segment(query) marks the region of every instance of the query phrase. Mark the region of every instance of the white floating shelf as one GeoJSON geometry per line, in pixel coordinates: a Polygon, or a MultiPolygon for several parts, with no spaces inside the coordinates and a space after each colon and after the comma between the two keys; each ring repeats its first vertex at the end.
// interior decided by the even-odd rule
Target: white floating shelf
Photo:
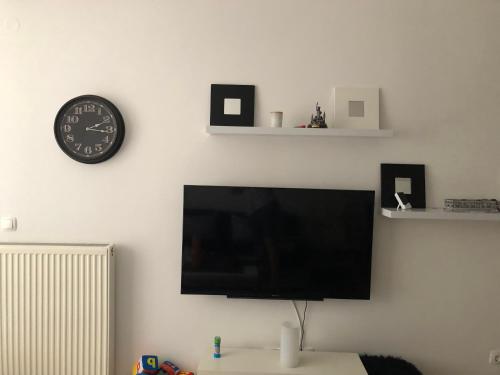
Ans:
{"type": "Polygon", "coordinates": [[[282,128],[260,127],[226,126],[207,126],[207,133],[214,135],[262,135],[285,136],[299,136],[340,137],[391,137],[394,135],[394,131],[389,129],[354,129],[332,128],[321,129],[303,128],[282,128]]]}
{"type": "Polygon", "coordinates": [[[500,221],[500,213],[473,212],[467,211],[463,212],[451,211],[445,210],[441,208],[414,209],[402,210],[398,210],[394,208],[382,208],[382,215],[392,219],[413,219],[436,220],[464,220],[487,221],[500,221]]]}

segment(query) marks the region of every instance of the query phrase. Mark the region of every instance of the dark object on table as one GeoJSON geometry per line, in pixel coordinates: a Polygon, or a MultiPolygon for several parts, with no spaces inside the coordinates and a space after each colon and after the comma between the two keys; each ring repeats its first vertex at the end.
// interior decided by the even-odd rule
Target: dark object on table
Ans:
{"type": "Polygon", "coordinates": [[[360,355],[360,358],[368,374],[369,375],[422,375],[422,373],[412,364],[404,360],[399,358],[379,356],[365,355],[360,355]]]}
{"type": "Polygon", "coordinates": [[[405,193],[413,208],[426,208],[425,165],[413,164],[381,164],[381,207],[386,208],[395,208],[399,205],[394,194],[397,192],[405,193]]]}
{"type": "Polygon", "coordinates": [[[446,210],[457,211],[468,211],[483,212],[494,213],[500,211],[500,202],[494,199],[445,199],[445,204],[444,206],[446,210]]]}
{"type": "Polygon", "coordinates": [[[254,125],[255,86],[251,85],[237,85],[211,84],[211,99],[210,122],[210,126],[242,126],[253,127],[254,125]]]}
{"type": "Polygon", "coordinates": [[[311,116],[311,122],[308,126],[308,128],[327,128],[326,119],[326,112],[322,112],[318,102],[316,105],[316,116],[312,115],[311,116]]]}

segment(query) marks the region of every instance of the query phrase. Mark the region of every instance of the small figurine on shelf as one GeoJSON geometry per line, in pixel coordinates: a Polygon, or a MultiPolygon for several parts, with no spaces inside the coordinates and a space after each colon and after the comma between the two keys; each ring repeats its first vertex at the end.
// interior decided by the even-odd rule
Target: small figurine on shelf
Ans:
{"type": "Polygon", "coordinates": [[[316,116],[312,115],[311,116],[311,123],[306,127],[311,128],[327,128],[326,119],[326,112],[322,112],[318,102],[316,105],[316,116]]]}

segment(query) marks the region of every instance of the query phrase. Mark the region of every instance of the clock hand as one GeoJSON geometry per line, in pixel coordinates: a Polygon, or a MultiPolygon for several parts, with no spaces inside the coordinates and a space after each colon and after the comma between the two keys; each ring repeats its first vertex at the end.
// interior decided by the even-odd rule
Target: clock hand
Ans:
{"type": "Polygon", "coordinates": [[[90,127],[87,127],[87,129],[91,129],[96,128],[101,125],[105,123],[103,122],[96,124],[90,127]]]}
{"type": "Polygon", "coordinates": [[[92,128],[94,127],[87,127],[86,130],[89,131],[93,131],[105,133],[109,133],[107,134],[113,133],[113,131],[104,130],[96,129],[92,128]]]}

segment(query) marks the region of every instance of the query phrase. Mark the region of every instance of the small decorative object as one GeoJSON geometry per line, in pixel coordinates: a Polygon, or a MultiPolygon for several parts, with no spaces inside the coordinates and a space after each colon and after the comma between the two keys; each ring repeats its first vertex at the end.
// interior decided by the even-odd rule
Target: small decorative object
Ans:
{"type": "Polygon", "coordinates": [[[356,88],[336,87],[333,94],[334,100],[333,111],[334,127],[342,128],[365,129],[379,129],[379,88],[356,88]]]}
{"type": "Polygon", "coordinates": [[[282,126],[283,116],[283,112],[277,111],[273,112],[271,112],[270,126],[273,128],[281,128],[282,126]]]}
{"type": "Polygon", "coordinates": [[[213,357],[214,359],[218,359],[221,358],[221,353],[220,349],[221,345],[221,337],[217,336],[215,337],[214,338],[214,350],[213,357]]]}
{"type": "Polygon", "coordinates": [[[404,210],[411,209],[412,207],[411,203],[409,202],[407,197],[405,193],[401,192],[396,192],[395,195],[395,197],[398,203],[398,207],[396,208],[399,210],[404,210]]]}
{"type": "Polygon", "coordinates": [[[254,126],[254,114],[255,92],[255,86],[247,85],[231,85],[213,84],[211,87],[211,103],[210,126],[245,126],[250,127],[254,126]]]}
{"type": "Polygon", "coordinates": [[[395,197],[395,193],[404,193],[409,202],[413,208],[426,208],[425,169],[425,165],[407,164],[381,164],[381,206],[385,208],[398,208],[398,202],[395,197]]]}
{"type": "Polygon", "coordinates": [[[137,362],[135,366],[133,367],[132,371],[132,375],[155,375],[159,373],[160,369],[158,366],[159,361],[157,356],[153,355],[143,355],[137,362]]]}
{"type": "Polygon", "coordinates": [[[94,95],[83,95],[75,98],[64,104],[57,114],[54,124],[54,134],[59,147],[70,157],[78,162],[90,164],[100,163],[112,157],[121,148],[125,133],[124,121],[119,111],[112,103],[105,99],[94,95]]]}
{"type": "Polygon", "coordinates": [[[446,210],[457,211],[466,211],[489,212],[494,213],[500,211],[500,206],[498,201],[494,199],[445,199],[444,207],[446,210]]]}
{"type": "Polygon", "coordinates": [[[327,128],[326,119],[326,112],[322,112],[318,102],[316,105],[316,115],[311,115],[311,121],[309,125],[306,127],[311,128],[327,128]]]}
{"type": "Polygon", "coordinates": [[[299,363],[299,328],[294,326],[288,322],[284,322],[281,327],[281,334],[280,357],[281,367],[292,368],[297,367],[299,363]]]}
{"type": "Polygon", "coordinates": [[[181,372],[180,368],[170,361],[166,360],[160,366],[161,371],[166,374],[171,375],[177,375],[181,372]]]}

